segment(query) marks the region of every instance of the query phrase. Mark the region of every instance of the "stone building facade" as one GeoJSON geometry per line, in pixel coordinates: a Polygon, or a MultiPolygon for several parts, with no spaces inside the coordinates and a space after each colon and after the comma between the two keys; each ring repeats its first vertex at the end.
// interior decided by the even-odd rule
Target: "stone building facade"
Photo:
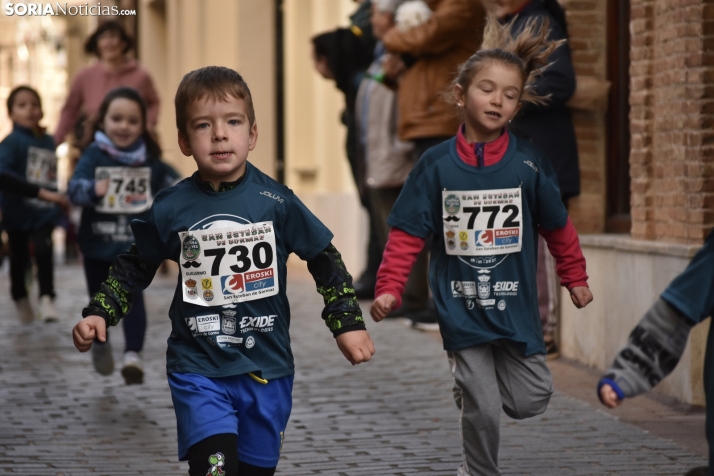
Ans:
{"type": "MultiPolygon", "coordinates": [[[[607,367],[645,311],[674,277],[682,271],[714,225],[714,53],[714,0],[562,0],[568,11],[574,62],[578,75],[590,75],[611,81],[609,108],[604,114],[584,111],[574,113],[581,154],[583,193],[569,210],[581,234],[581,242],[588,264],[589,282],[596,301],[580,312],[566,304],[562,306],[561,339],[563,355],[599,369],[607,367]],[[612,215],[618,192],[626,179],[629,183],[629,216],[626,229],[612,215]],[[618,15],[626,17],[625,41],[613,49],[612,36],[617,34],[618,15]],[[613,157],[618,149],[612,145],[624,131],[629,143],[621,157],[613,157]],[[622,82],[626,73],[628,103],[613,101],[613,94],[623,93],[622,82]],[[613,55],[627,57],[626,68],[612,68],[618,64],[613,55]],[[625,121],[614,129],[611,122],[619,119],[625,121]],[[626,231],[626,234],[609,234],[602,231],[626,231]],[[627,117],[621,112],[629,105],[627,117]]],[[[688,403],[703,404],[702,364],[709,321],[694,328],[679,367],[655,389],[688,403]]]]}

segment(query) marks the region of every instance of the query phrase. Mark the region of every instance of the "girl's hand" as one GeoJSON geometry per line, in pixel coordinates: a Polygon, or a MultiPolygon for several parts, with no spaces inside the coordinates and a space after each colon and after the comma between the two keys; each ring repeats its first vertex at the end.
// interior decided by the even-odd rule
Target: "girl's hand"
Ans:
{"type": "Polygon", "coordinates": [[[109,179],[102,179],[104,180],[99,180],[95,182],[95,193],[97,197],[104,197],[106,194],[108,190],[109,186],[109,179]]]}
{"type": "Polygon", "coordinates": [[[78,322],[73,329],[73,339],[75,347],[81,352],[85,352],[90,349],[95,338],[102,342],[106,342],[106,321],[100,316],[94,315],[90,315],[78,322]]]}
{"type": "Polygon", "coordinates": [[[583,308],[593,300],[593,296],[591,290],[586,286],[576,286],[569,290],[572,301],[577,308],[583,308]]]}
{"type": "Polygon", "coordinates": [[[354,365],[369,361],[375,352],[375,347],[367,331],[363,330],[356,330],[343,333],[336,337],[336,341],[339,348],[345,357],[354,365]]]}
{"type": "Polygon", "coordinates": [[[601,399],[605,406],[609,408],[614,408],[618,406],[622,401],[618,398],[617,394],[611,386],[607,384],[603,384],[599,391],[601,399]]]}
{"type": "Polygon", "coordinates": [[[40,199],[58,204],[61,209],[66,213],[69,209],[70,204],[68,199],[65,195],[45,189],[40,189],[38,196],[40,199]]]}
{"type": "Polygon", "coordinates": [[[389,312],[391,312],[392,308],[396,302],[396,297],[390,294],[382,294],[375,299],[371,307],[370,313],[374,321],[378,322],[384,319],[389,312]]]}

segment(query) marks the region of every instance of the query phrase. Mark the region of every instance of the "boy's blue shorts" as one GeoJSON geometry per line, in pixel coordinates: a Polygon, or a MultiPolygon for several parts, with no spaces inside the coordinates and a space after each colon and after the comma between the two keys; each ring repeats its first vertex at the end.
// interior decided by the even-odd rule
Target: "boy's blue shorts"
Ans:
{"type": "Polygon", "coordinates": [[[188,451],[191,446],[210,436],[229,433],[237,435],[239,459],[246,463],[261,467],[276,467],[279,459],[283,435],[291,412],[293,375],[270,380],[267,384],[260,383],[247,374],[218,378],[210,378],[195,374],[183,374],[173,373],[168,376],[177,422],[179,460],[186,460],[188,451]]]}

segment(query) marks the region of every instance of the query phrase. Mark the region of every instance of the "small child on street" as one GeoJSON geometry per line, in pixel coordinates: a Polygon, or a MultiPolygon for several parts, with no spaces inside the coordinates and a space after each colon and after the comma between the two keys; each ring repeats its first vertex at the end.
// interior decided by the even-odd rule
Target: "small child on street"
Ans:
{"type": "Polygon", "coordinates": [[[454,397],[461,414],[463,460],[458,475],[498,475],[499,425],[501,408],[514,419],[530,418],[545,411],[553,390],[551,373],[546,365],[545,350],[538,309],[536,285],[537,233],[544,235],[555,258],[562,285],[568,288],[573,302],[580,309],[592,300],[578,237],[561,200],[557,180],[548,159],[528,142],[518,140],[506,128],[524,102],[541,102],[548,99],[535,96],[529,85],[562,41],[548,41],[548,22],[530,22],[522,32],[511,38],[510,25],[502,26],[492,17],[487,21],[482,48],[461,66],[452,85],[456,106],[463,111],[464,121],[456,137],[426,151],[409,176],[388,220],[392,228],[378,275],[376,297],[371,310],[374,321],[380,321],[399,303],[406,278],[428,235],[433,234],[429,279],[437,310],[440,329],[455,382],[454,397]]]}
{"type": "MultiPolygon", "coordinates": [[[[57,314],[54,304],[55,299],[52,233],[60,218],[60,210],[57,204],[36,198],[30,198],[14,193],[7,193],[2,202],[2,220],[9,239],[11,295],[17,307],[20,321],[27,324],[34,319],[35,315],[28,296],[26,273],[30,260],[30,243],[32,241],[39,285],[40,305],[40,315],[45,322],[57,321],[57,314]]],[[[43,116],[41,99],[37,91],[28,86],[18,86],[11,91],[7,100],[8,113],[13,123],[13,130],[0,144],[0,171],[12,174],[51,192],[57,192],[57,162],[53,138],[39,124],[43,116]]]]}
{"type": "Polygon", "coordinates": [[[289,335],[290,311],[286,293],[287,257],[293,252],[306,262],[326,305],[321,314],[344,356],[354,365],[370,360],[374,352],[348,273],[337,249],[331,244],[332,234],[301,202],[290,189],[259,171],[246,159],[257,143],[258,133],[252,99],[247,84],[237,72],[223,67],[205,67],[184,75],[175,97],[179,149],[196,161],[198,172],[157,195],[145,219],[131,222],[136,244],[113,262],[108,277],[82,313],[85,318],[72,330],[75,346],[82,352],[89,350],[95,340],[106,341],[106,326],[115,325],[128,313],[134,296],[149,285],[161,262],[168,259],[178,262],[180,273],[169,315],[173,325],[167,348],[167,372],[177,420],[179,460],[188,460],[190,476],[205,476],[218,462],[226,476],[269,476],[275,473],[285,430],[291,410],[294,367],[289,335]]]}
{"type": "MultiPolygon", "coordinates": [[[[630,398],[650,390],[675,369],[684,351],[691,328],[714,314],[714,231],[711,231],[703,246],[694,256],[685,270],[674,279],[643,317],[629,336],[627,345],[618,353],[612,365],[598,383],[598,395],[602,403],[610,408],[615,408],[626,398],[630,398]]],[[[687,476],[714,476],[712,461],[714,454],[714,333],[710,329],[707,340],[704,369],[704,387],[706,399],[706,435],[709,445],[709,468],[694,468],[687,476]]]]}
{"type": "MultiPolygon", "coordinates": [[[[107,279],[111,263],[131,246],[134,240],[130,226],[131,220],[145,218],[156,193],[174,183],[178,177],[174,170],[161,161],[161,150],[147,130],[147,107],[139,92],[133,88],[121,87],[108,92],[100,105],[93,133],[94,140],[80,158],[68,186],[68,195],[73,204],[84,207],[78,234],[78,243],[83,255],[83,265],[90,297],[99,291],[101,284],[107,279]]],[[[132,309],[123,320],[125,339],[124,357],[121,372],[127,385],[143,383],[142,353],[147,323],[143,294],[139,292],[134,297],[132,309]]],[[[91,348],[94,368],[102,375],[111,375],[115,367],[109,340],[97,343],[91,348]]]]}

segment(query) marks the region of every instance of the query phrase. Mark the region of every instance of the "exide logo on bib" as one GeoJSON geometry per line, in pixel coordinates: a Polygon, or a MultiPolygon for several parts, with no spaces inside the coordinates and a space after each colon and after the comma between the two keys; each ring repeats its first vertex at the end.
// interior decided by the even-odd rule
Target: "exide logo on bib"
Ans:
{"type": "Polygon", "coordinates": [[[267,269],[253,272],[248,272],[244,274],[245,286],[246,291],[250,291],[274,287],[274,277],[272,267],[267,269]]]}

